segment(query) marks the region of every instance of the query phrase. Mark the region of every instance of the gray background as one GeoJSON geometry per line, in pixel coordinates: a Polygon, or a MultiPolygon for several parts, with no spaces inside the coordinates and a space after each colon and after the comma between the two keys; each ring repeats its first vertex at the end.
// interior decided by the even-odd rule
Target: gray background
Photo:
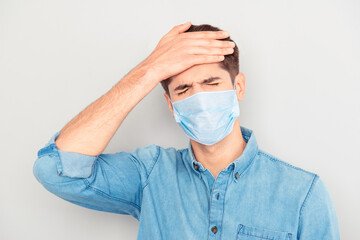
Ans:
{"type": "MultiPolygon", "coordinates": [[[[162,36],[175,25],[191,20],[193,24],[208,23],[228,31],[240,49],[240,69],[247,78],[245,99],[239,102],[241,111],[240,124],[253,130],[262,149],[293,165],[318,174],[325,182],[332,196],[338,215],[342,239],[353,239],[358,236],[359,225],[360,179],[359,169],[360,117],[360,47],[360,3],[354,0],[250,1],[122,1],[48,1],[43,0],[31,1],[1,0],[0,5],[0,100],[1,108],[0,129],[1,163],[0,186],[0,239],[88,239],[136,239],[138,223],[133,217],[86,209],[65,201],[50,193],[38,183],[33,175],[32,168],[39,149],[44,146],[51,136],[88,105],[105,93],[136,65],[150,54],[162,36]]],[[[186,148],[189,140],[171,117],[160,84],[139,103],[127,117],[106,149],[105,154],[128,150],[154,143],[166,147],[186,148]]]]}

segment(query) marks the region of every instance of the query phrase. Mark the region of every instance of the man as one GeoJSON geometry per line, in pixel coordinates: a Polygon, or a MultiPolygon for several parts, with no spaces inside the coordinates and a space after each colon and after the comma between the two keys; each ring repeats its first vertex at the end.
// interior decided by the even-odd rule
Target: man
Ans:
{"type": "Polygon", "coordinates": [[[188,22],[175,27],[164,36],[151,54],[131,71],[108,92],[90,105],[73,119],[62,129],[54,134],[46,145],[38,151],[38,157],[34,164],[33,172],[38,181],[49,191],[65,200],[90,209],[130,215],[139,220],[138,239],[272,239],[287,240],[294,239],[309,240],[340,239],[336,212],[327,188],[318,175],[289,164],[259,149],[253,130],[239,126],[239,113],[238,102],[244,98],[246,77],[239,70],[238,49],[227,33],[210,25],[192,25],[188,22]],[[188,147],[183,149],[167,148],[152,144],[129,152],[123,151],[105,155],[103,151],[127,115],[160,81],[165,90],[164,95],[174,119],[190,139],[188,147]]]}

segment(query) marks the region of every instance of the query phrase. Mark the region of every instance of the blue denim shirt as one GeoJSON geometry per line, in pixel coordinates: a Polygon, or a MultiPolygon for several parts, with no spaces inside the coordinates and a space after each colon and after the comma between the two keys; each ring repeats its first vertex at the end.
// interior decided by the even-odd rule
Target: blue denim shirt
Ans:
{"type": "Polygon", "coordinates": [[[36,178],[48,191],[69,202],[91,209],[121,214],[131,215],[139,221],[138,239],[181,239],[188,240],[192,239],[255,240],[267,239],[276,240],[325,240],[340,239],[336,212],[331,198],[326,186],[318,175],[294,166],[259,149],[253,130],[241,126],[243,137],[247,144],[242,154],[219,173],[216,179],[202,164],[195,159],[190,140],[188,147],[183,149],[165,148],[154,144],[136,148],[131,152],[104,153],[97,156],[90,156],[72,152],[60,151],[54,142],[61,131],[56,132],[45,146],[38,151],[38,156],[33,167],[33,173],[36,178]]]}

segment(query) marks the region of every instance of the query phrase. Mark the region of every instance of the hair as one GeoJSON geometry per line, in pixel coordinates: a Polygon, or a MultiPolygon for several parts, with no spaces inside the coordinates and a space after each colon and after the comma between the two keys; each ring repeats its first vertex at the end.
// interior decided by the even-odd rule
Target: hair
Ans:
{"type": "MultiPolygon", "coordinates": [[[[221,68],[229,72],[231,79],[233,85],[234,83],[235,76],[239,73],[239,51],[237,46],[235,42],[230,37],[219,39],[217,40],[227,41],[231,41],[235,43],[234,52],[231,54],[224,55],[225,57],[223,61],[219,62],[218,63],[221,68]]],[[[223,31],[223,30],[217,27],[207,24],[203,24],[199,25],[191,25],[189,29],[184,32],[208,31],[223,31]]],[[[172,80],[172,76],[160,82],[165,91],[168,96],[170,97],[169,89],[168,86],[172,80]]]]}

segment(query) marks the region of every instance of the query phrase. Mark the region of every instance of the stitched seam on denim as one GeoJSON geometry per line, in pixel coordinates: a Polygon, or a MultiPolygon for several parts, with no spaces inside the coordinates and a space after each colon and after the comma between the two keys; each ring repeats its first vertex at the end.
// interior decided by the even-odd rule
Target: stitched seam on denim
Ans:
{"type": "Polygon", "coordinates": [[[54,144],[50,144],[46,146],[41,148],[42,149],[38,150],[37,154],[38,158],[42,157],[43,156],[50,155],[48,154],[53,154],[54,152],[55,147],[53,147],[57,145],[54,144]]]}
{"type": "Polygon", "coordinates": [[[300,209],[299,218],[300,220],[300,217],[305,206],[307,200],[311,194],[311,193],[314,188],[314,186],[316,182],[318,179],[318,175],[315,175],[313,179],[309,189],[306,196],[300,209]]]}
{"type": "MultiPolygon", "coordinates": [[[[208,223],[210,223],[211,213],[212,199],[212,195],[211,195],[213,191],[216,181],[218,178],[215,178],[214,182],[213,183],[212,187],[210,191],[210,199],[209,203],[208,216],[208,223]]],[[[208,231],[208,238],[210,238],[210,231],[208,231]]]]}
{"type": "MultiPolygon", "coordinates": [[[[265,231],[266,234],[277,235],[286,235],[286,238],[287,240],[290,235],[290,240],[291,240],[292,233],[290,233],[286,231],[278,231],[269,229],[261,228],[262,229],[255,227],[258,231],[262,231],[263,232],[262,235],[265,231]]],[[[242,228],[248,229],[250,227],[243,225],[244,224],[238,224],[237,232],[238,236],[240,234],[244,235],[248,235],[258,237],[260,238],[273,240],[274,239],[278,239],[278,237],[269,236],[267,237],[262,236],[254,235],[254,233],[240,233],[240,226],[242,225],[242,228]]],[[[282,236],[281,239],[283,239],[282,236]]]]}
{"type": "MultiPolygon", "coordinates": [[[[228,175],[227,185],[226,188],[224,192],[223,199],[223,212],[222,210],[223,214],[222,215],[221,226],[223,226],[224,218],[225,206],[226,208],[225,202],[226,194],[228,190],[227,190],[229,186],[230,181],[234,180],[232,179],[233,177],[233,173],[234,169],[233,168],[232,173],[231,171],[228,175]]],[[[223,231],[221,231],[220,238],[221,239],[222,239],[223,231]]],[[[223,227],[222,228],[223,230],[223,227]]]]}
{"type": "Polygon", "coordinates": [[[155,145],[157,149],[157,152],[155,158],[156,159],[152,166],[150,167],[149,172],[149,173],[143,187],[142,188],[142,192],[147,185],[148,185],[150,176],[152,172],[152,171],[154,168],[159,159],[160,151],[160,146],[156,145],[155,145]]]}
{"type": "Polygon", "coordinates": [[[303,172],[307,173],[311,175],[317,175],[314,173],[310,172],[303,169],[290,164],[279,159],[266,153],[262,150],[259,150],[259,151],[262,155],[266,156],[271,159],[269,160],[275,161],[286,166],[288,166],[294,169],[299,170],[303,172]]]}
{"type": "MultiPolygon", "coordinates": [[[[102,195],[107,197],[111,199],[112,198],[116,200],[118,200],[129,205],[132,205],[139,209],[141,208],[137,205],[138,204],[126,200],[121,198],[114,197],[105,193],[102,191],[94,187],[90,186],[89,180],[83,179],[86,186],[87,187],[96,192],[99,194],[101,193],[102,195]]],[[[98,159],[102,159],[103,161],[107,161],[100,155],[98,155],[98,156],[95,160],[92,165],[91,175],[89,177],[93,175],[95,168],[95,163],[98,159]]],[[[136,166],[136,168],[139,174],[139,171],[136,166]]]]}
{"type": "Polygon", "coordinates": [[[271,238],[263,237],[249,233],[240,233],[237,235],[241,235],[239,234],[243,235],[256,237],[262,239],[270,240],[274,240],[274,238],[271,238]]]}
{"type": "MultiPolygon", "coordinates": [[[[134,161],[136,160],[135,157],[132,156],[134,155],[130,155],[131,161],[132,163],[135,167],[138,173],[138,176],[140,180],[141,188],[142,186],[141,179],[141,175],[140,171],[134,161]],[[133,160],[134,158],[135,160],[133,160]]],[[[142,199],[142,191],[139,192],[140,196],[140,201],[139,201],[141,205],[142,199]]],[[[135,203],[132,204],[134,204],[138,206],[139,206],[140,209],[141,207],[135,203]]]]}
{"type": "Polygon", "coordinates": [[[119,211],[115,210],[117,209],[105,208],[101,206],[100,207],[95,205],[95,206],[90,204],[79,201],[75,201],[67,199],[66,200],[68,201],[75,204],[91,209],[94,209],[100,211],[104,211],[112,213],[116,213],[119,214],[119,211]]]}
{"type": "MultiPolygon", "coordinates": [[[[247,173],[252,166],[254,165],[255,159],[259,154],[258,148],[256,151],[257,151],[257,152],[252,159],[251,162],[244,170],[239,176],[238,179],[247,173]]],[[[234,174],[234,173],[235,172],[231,173],[234,174]]]]}
{"type": "MultiPolygon", "coordinates": [[[[126,204],[128,205],[137,208],[140,212],[140,207],[138,205],[134,204],[133,203],[123,199],[110,196],[103,192],[102,191],[90,186],[88,181],[85,179],[81,179],[84,183],[86,187],[98,194],[103,196],[111,200],[115,200],[126,204]]],[[[58,184],[51,183],[44,181],[47,185],[58,186],[58,184]]]]}
{"type": "Polygon", "coordinates": [[[140,211],[140,207],[136,204],[134,203],[121,198],[111,196],[96,188],[91,186],[90,185],[89,181],[85,179],[82,179],[87,188],[88,188],[94,192],[107,198],[111,200],[115,200],[126,204],[136,208],[140,211]]]}

